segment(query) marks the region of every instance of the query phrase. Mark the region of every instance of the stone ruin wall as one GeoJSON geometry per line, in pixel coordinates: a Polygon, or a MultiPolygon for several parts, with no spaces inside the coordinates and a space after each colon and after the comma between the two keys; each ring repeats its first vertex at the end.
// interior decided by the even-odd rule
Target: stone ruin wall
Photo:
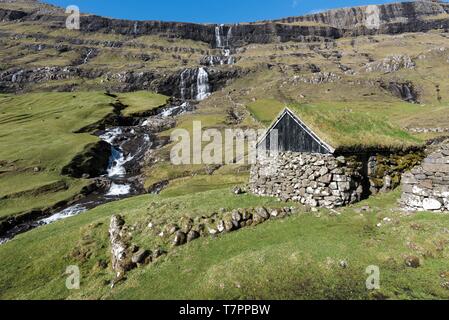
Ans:
{"type": "Polygon", "coordinates": [[[285,201],[295,201],[313,207],[327,207],[331,208],[346,205],[360,201],[363,192],[362,177],[359,172],[360,168],[357,162],[349,162],[343,157],[336,158],[332,155],[303,153],[296,153],[286,152],[274,157],[266,157],[260,158],[257,164],[251,168],[250,187],[252,193],[262,196],[273,196],[285,201]]]}
{"type": "Polygon", "coordinates": [[[436,147],[436,150],[429,152],[429,156],[423,160],[422,165],[416,167],[402,176],[402,194],[401,203],[405,210],[414,211],[425,211],[440,212],[449,211],[449,140],[436,147]]]}
{"type": "Polygon", "coordinates": [[[297,153],[289,152],[281,153],[276,157],[264,157],[259,159],[257,164],[253,165],[251,172],[249,186],[251,192],[256,195],[277,197],[284,201],[294,201],[313,207],[321,207],[334,208],[355,203],[370,195],[391,191],[400,185],[402,174],[420,163],[423,157],[421,152],[401,152],[400,153],[350,156],[336,156],[328,154],[297,153]]]}

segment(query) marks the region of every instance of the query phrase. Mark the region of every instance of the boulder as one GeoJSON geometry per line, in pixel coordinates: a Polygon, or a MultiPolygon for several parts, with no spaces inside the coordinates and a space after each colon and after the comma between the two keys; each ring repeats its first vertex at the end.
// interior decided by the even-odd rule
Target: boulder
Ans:
{"type": "Polygon", "coordinates": [[[261,207],[257,207],[255,213],[255,217],[258,217],[258,220],[260,220],[264,221],[269,219],[271,217],[266,209],[267,208],[261,207]]]}
{"type": "Polygon", "coordinates": [[[194,240],[199,238],[200,236],[200,234],[196,231],[192,230],[188,233],[187,238],[187,242],[190,242],[194,240]]]}
{"type": "Polygon", "coordinates": [[[245,191],[240,187],[235,187],[232,189],[232,193],[234,193],[236,195],[240,195],[245,193],[245,191]]]}
{"type": "Polygon", "coordinates": [[[179,246],[183,245],[187,242],[187,238],[185,233],[181,231],[177,231],[173,240],[173,245],[175,246],[179,246]]]}
{"type": "Polygon", "coordinates": [[[241,222],[242,220],[242,216],[238,210],[233,210],[232,215],[231,213],[232,217],[232,221],[233,220],[237,222],[241,222]]]}
{"type": "Polygon", "coordinates": [[[420,259],[418,257],[414,256],[409,256],[405,258],[405,264],[407,267],[414,268],[419,268],[421,265],[420,259]]]}
{"type": "Polygon", "coordinates": [[[143,249],[141,249],[136,252],[136,253],[133,254],[131,261],[136,264],[141,264],[145,262],[146,258],[149,258],[147,257],[151,256],[151,251],[143,249]]]}

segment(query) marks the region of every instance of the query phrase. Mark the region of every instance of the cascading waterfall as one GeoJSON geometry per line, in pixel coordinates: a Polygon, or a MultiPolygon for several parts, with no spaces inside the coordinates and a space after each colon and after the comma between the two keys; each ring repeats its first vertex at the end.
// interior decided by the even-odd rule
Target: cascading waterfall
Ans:
{"type": "Polygon", "coordinates": [[[202,67],[198,69],[197,76],[197,94],[196,99],[199,101],[203,100],[210,96],[210,92],[209,79],[207,71],[202,67]]]}
{"type": "Polygon", "coordinates": [[[232,37],[232,25],[227,32],[225,37],[224,35],[224,24],[215,27],[215,37],[216,47],[219,48],[229,48],[231,43],[232,37]]]}
{"type": "Polygon", "coordinates": [[[216,26],[215,29],[216,46],[217,48],[221,48],[222,46],[222,40],[221,33],[223,26],[224,25],[219,25],[221,26],[216,26]]]}
{"type": "Polygon", "coordinates": [[[181,73],[180,78],[180,95],[182,100],[195,99],[199,101],[206,99],[210,94],[209,75],[205,68],[201,67],[196,69],[186,69],[181,73]]]}
{"type": "Polygon", "coordinates": [[[181,98],[182,100],[186,100],[186,95],[187,85],[186,80],[187,82],[186,74],[189,73],[189,69],[186,69],[181,73],[180,78],[180,90],[181,98]]]}
{"type": "Polygon", "coordinates": [[[234,58],[231,54],[231,50],[229,49],[224,49],[223,53],[225,58],[225,59],[222,60],[222,64],[226,64],[231,65],[235,63],[235,59],[234,58]]]}
{"type": "Polygon", "coordinates": [[[83,64],[86,64],[88,61],[93,52],[93,49],[89,49],[89,50],[85,57],[83,61],[83,64]]]}
{"type": "Polygon", "coordinates": [[[226,38],[226,47],[228,47],[229,49],[231,41],[232,37],[232,26],[231,26],[228,31],[226,38]]]}
{"type": "Polygon", "coordinates": [[[217,49],[221,49],[221,55],[217,56],[212,55],[210,56],[206,56],[201,60],[201,64],[204,65],[214,66],[215,65],[231,65],[235,63],[235,59],[231,55],[231,48],[233,33],[233,27],[231,26],[227,31],[226,35],[224,35],[224,29],[225,31],[224,25],[217,25],[215,28],[215,46],[217,49]]]}
{"type": "MultiPolygon", "coordinates": [[[[109,128],[102,132],[99,138],[112,146],[112,152],[108,169],[108,174],[101,177],[100,179],[105,182],[104,187],[109,186],[108,189],[101,189],[88,194],[78,200],[67,207],[45,218],[34,219],[29,221],[19,222],[11,228],[0,234],[0,245],[4,244],[12,239],[17,235],[41,226],[49,224],[81,214],[102,204],[126,198],[134,194],[139,194],[145,192],[144,188],[139,186],[135,179],[139,169],[135,173],[133,170],[145,156],[147,150],[153,147],[151,135],[150,123],[155,119],[173,117],[194,109],[188,101],[180,105],[169,105],[162,109],[158,110],[157,114],[130,126],[121,126],[109,128]],[[131,161],[135,163],[128,163],[131,161]]],[[[205,78],[204,73],[196,69],[190,69],[186,74],[186,82],[191,75],[195,77],[197,73],[202,75],[198,81],[194,77],[195,83],[199,81],[202,94],[206,95],[205,87],[208,87],[207,72],[205,78]]],[[[190,90],[196,90],[198,85],[194,85],[190,90]]]]}

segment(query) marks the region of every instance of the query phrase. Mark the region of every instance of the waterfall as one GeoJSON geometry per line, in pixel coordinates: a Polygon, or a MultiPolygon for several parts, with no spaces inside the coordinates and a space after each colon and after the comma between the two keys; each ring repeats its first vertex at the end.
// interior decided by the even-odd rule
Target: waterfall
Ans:
{"type": "Polygon", "coordinates": [[[186,100],[186,94],[187,86],[186,79],[187,81],[186,74],[191,72],[189,72],[189,69],[185,69],[181,74],[180,78],[180,90],[181,98],[182,100],[186,100]]]}
{"type": "Polygon", "coordinates": [[[222,26],[216,26],[215,29],[216,46],[217,48],[221,48],[222,47],[222,43],[221,32],[222,26]]]}
{"type": "Polygon", "coordinates": [[[224,24],[215,27],[215,35],[216,47],[219,48],[223,48],[227,47],[228,49],[231,45],[232,36],[232,25],[228,30],[226,36],[224,34],[224,24]]]}
{"type": "Polygon", "coordinates": [[[89,50],[86,55],[83,61],[83,64],[85,64],[89,61],[88,60],[92,54],[93,53],[93,49],[89,49],[89,50]]]}
{"type": "Polygon", "coordinates": [[[198,69],[197,78],[197,92],[196,99],[200,101],[206,99],[210,94],[209,78],[208,75],[207,71],[202,67],[198,69]]]}
{"type": "Polygon", "coordinates": [[[225,45],[228,47],[230,47],[230,43],[232,38],[232,27],[230,27],[227,34],[226,39],[227,44],[225,45]]]}
{"type": "Polygon", "coordinates": [[[209,96],[210,94],[209,76],[205,68],[201,67],[200,68],[190,69],[186,69],[181,72],[180,77],[180,96],[182,100],[195,99],[199,101],[203,100],[209,96]]]}
{"type": "Polygon", "coordinates": [[[226,59],[222,59],[222,64],[226,64],[231,65],[235,63],[235,59],[234,58],[231,54],[231,50],[229,49],[225,49],[223,50],[223,54],[225,58],[226,59]]]}

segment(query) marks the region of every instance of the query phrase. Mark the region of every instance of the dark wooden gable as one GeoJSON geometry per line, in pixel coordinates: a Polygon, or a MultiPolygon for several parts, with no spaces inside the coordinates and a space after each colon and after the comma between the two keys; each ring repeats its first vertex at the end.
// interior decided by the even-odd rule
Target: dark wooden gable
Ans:
{"type": "Polygon", "coordinates": [[[279,152],[284,152],[288,151],[293,152],[305,152],[312,153],[329,154],[334,152],[334,149],[323,141],[309,128],[294,114],[290,110],[286,108],[281,114],[259,143],[258,148],[265,146],[266,150],[271,150],[270,144],[271,132],[276,129],[278,133],[278,144],[279,152]]]}

